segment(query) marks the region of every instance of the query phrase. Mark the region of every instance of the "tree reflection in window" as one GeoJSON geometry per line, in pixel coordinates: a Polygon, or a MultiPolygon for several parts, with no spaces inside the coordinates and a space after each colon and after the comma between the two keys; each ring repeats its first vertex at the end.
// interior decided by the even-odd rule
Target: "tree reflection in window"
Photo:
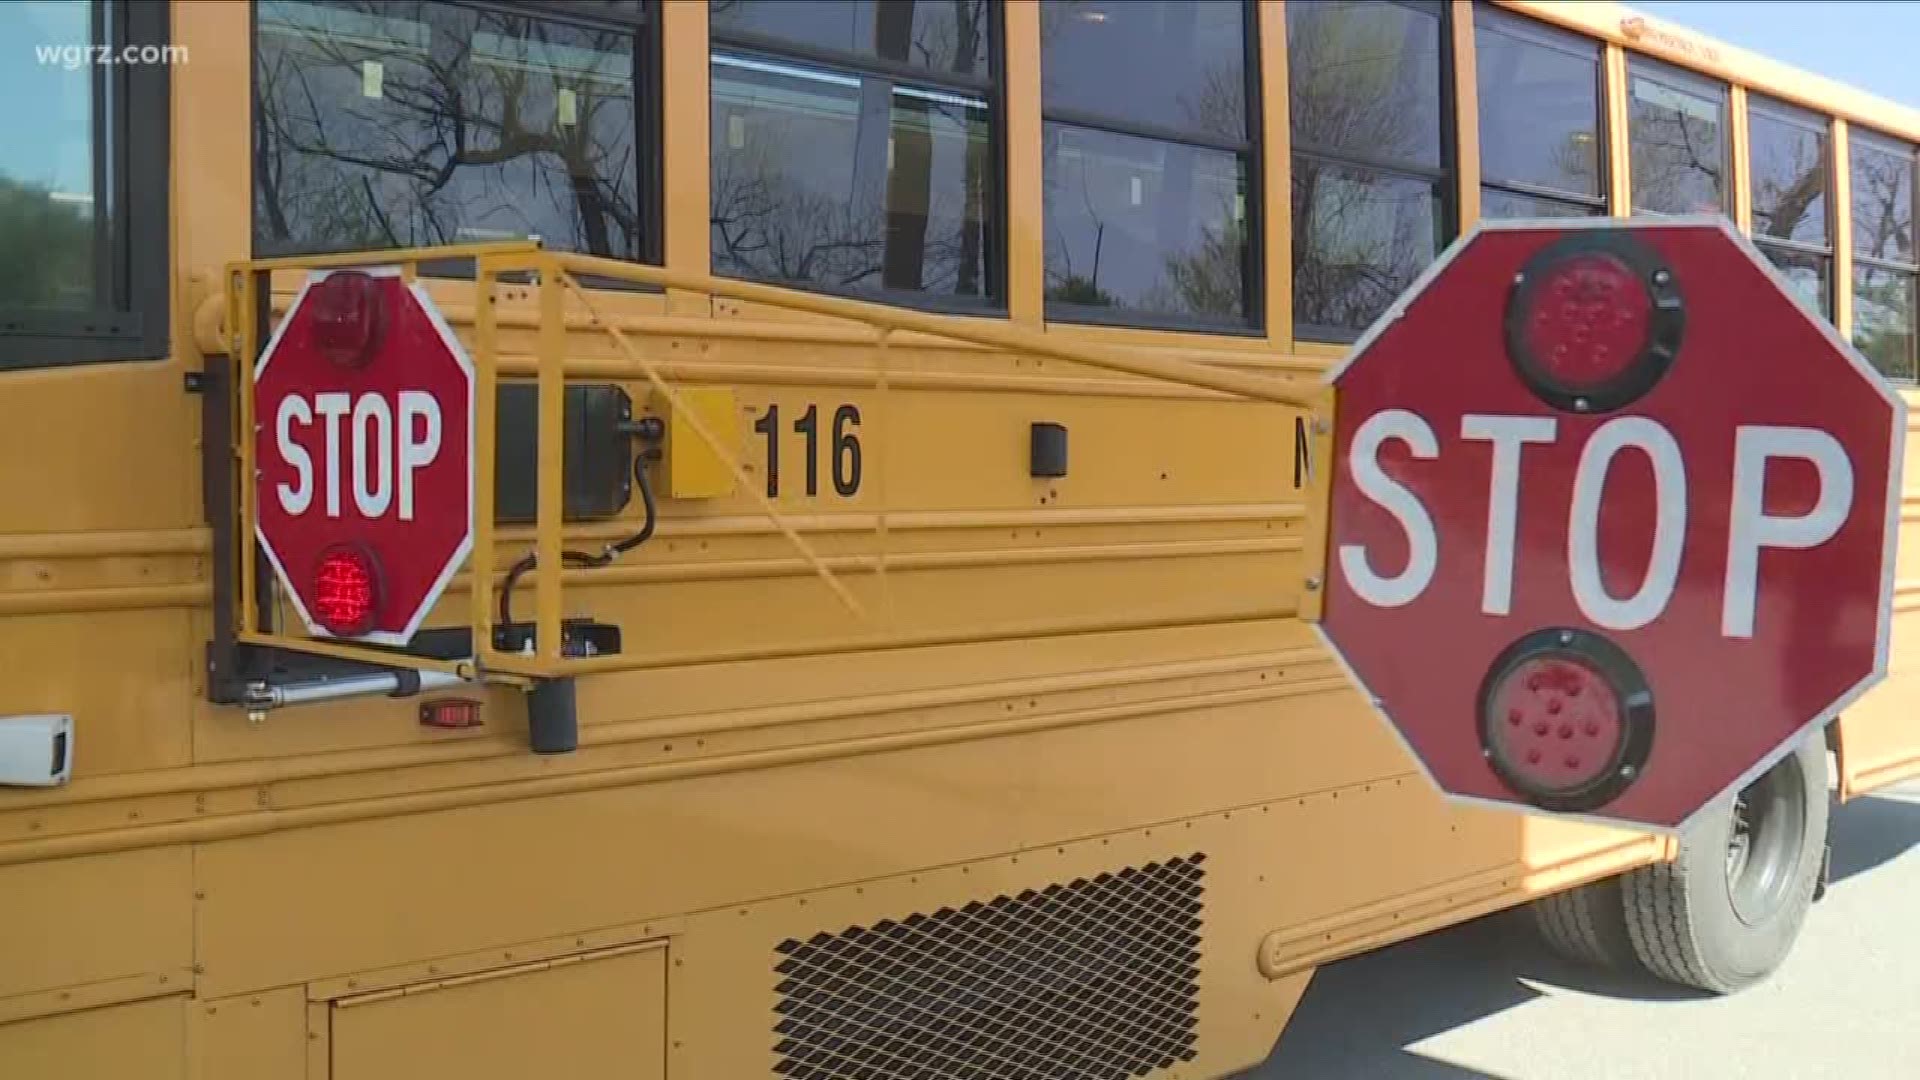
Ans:
{"type": "Polygon", "coordinates": [[[1913,229],[1916,159],[1914,147],[1856,128],[1850,141],[1850,182],[1854,259],[1853,284],[1853,342],[1879,370],[1891,378],[1912,382],[1920,373],[1920,352],[1916,339],[1916,282],[1920,280],[1920,263],[1915,254],[1913,229]]]}
{"type": "MultiPolygon", "coordinates": [[[[549,247],[638,260],[650,253],[641,199],[648,188],[636,142],[638,118],[634,78],[638,31],[443,3],[382,3],[365,0],[261,0],[256,9],[258,102],[255,111],[255,239],[260,254],[417,246],[537,236],[549,247]]],[[[638,20],[644,8],[637,2],[615,7],[638,20]]]]}
{"type": "Polygon", "coordinates": [[[1449,227],[1441,103],[1440,50],[1443,23],[1439,6],[1337,0],[1288,6],[1290,106],[1294,154],[1292,183],[1294,319],[1297,337],[1337,340],[1350,338],[1369,325],[1437,254],[1449,227]]]}
{"type": "Polygon", "coordinates": [[[1832,245],[1829,221],[1829,192],[1831,185],[1827,118],[1749,94],[1749,171],[1752,196],[1752,231],[1757,246],[1779,270],[1797,296],[1810,309],[1824,317],[1831,317],[1831,273],[1832,245]]]}
{"type": "Polygon", "coordinates": [[[977,301],[995,295],[994,160],[991,123],[990,6],[982,0],[931,3],[825,0],[796,4],[719,0],[711,6],[716,46],[711,56],[710,231],[714,271],[743,277],[810,283],[834,291],[919,293],[977,301]]]}
{"type": "Polygon", "coordinates": [[[1635,210],[1666,214],[1715,213],[1725,208],[1727,147],[1725,132],[1726,89],[1718,84],[1711,84],[1660,64],[1635,57],[1630,77],[1629,124],[1632,202],[1635,210]]]}

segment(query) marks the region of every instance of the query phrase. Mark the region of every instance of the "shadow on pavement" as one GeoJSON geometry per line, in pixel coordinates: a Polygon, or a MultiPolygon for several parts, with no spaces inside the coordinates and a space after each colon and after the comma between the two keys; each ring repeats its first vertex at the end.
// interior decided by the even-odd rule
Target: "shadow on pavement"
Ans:
{"type": "Polygon", "coordinates": [[[1830,826],[1830,879],[1834,884],[1893,860],[1920,843],[1920,803],[1911,799],[1880,795],[1860,797],[1833,809],[1830,826]]]}
{"type": "Polygon", "coordinates": [[[1409,1080],[1504,1080],[1497,1076],[1421,1055],[1416,1044],[1544,996],[1529,982],[1591,995],[1649,1001],[1696,1000],[1704,995],[1643,976],[1594,970],[1553,956],[1539,940],[1524,910],[1514,909],[1330,965],[1317,973],[1268,1061],[1243,1080],[1374,1080],[1405,1077],[1409,1080]]]}

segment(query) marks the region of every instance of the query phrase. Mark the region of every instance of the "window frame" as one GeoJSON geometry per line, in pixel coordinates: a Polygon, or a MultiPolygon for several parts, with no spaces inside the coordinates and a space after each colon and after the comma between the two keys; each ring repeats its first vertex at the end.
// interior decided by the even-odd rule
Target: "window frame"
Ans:
{"type": "Polygon", "coordinates": [[[1920,144],[1863,126],[1850,126],[1848,133],[1848,154],[1849,202],[1846,219],[1851,257],[1846,285],[1850,308],[1855,312],[1847,333],[1849,344],[1859,348],[1854,339],[1859,330],[1856,285],[1862,268],[1900,275],[1907,280],[1908,311],[1909,373],[1904,376],[1881,372],[1890,382],[1902,385],[1920,384],[1920,219],[1920,165],[1920,144]],[[1908,189],[1909,239],[1912,261],[1905,262],[1864,253],[1854,241],[1853,172],[1855,151],[1862,147],[1883,155],[1904,154],[1910,174],[1908,189]]]}
{"type": "Polygon", "coordinates": [[[0,372],[108,362],[166,359],[171,353],[170,138],[171,81],[166,49],[172,43],[171,4],[91,2],[92,45],[158,49],[163,62],[131,64],[90,64],[94,187],[120,212],[103,227],[94,228],[96,289],[105,282],[107,301],[88,311],[0,309],[0,372]]]}
{"type": "MultiPolygon", "coordinates": [[[[1603,41],[1554,27],[1515,12],[1478,2],[1473,10],[1474,52],[1476,59],[1476,112],[1483,97],[1478,80],[1481,31],[1502,34],[1530,45],[1549,49],[1594,64],[1597,160],[1596,195],[1579,194],[1524,181],[1501,178],[1487,170],[1483,140],[1479,168],[1482,193],[1489,189],[1512,196],[1589,210],[1588,217],[1604,217],[1612,212],[1613,194],[1611,179],[1611,112],[1609,108],[1605,49],[1603,41]],[[1590,45],[1591,55],[1582,50],[1590,45]]],[[[1476,124],[1484,129],[1485,115],[1475,115],[1476,124]]]]}
{"type": "MultiPolygon", "coordinates": [[[[1837,160],[1833,151],[1832,122],[1830,117],[1750,89],[1746,94],[1747,158],[1743,170],[1748,193],[1749,217],[1753,218],[1754,168],[1753,120],[1757,118],[1812,132],[1824,140],[1825,172],[1824,204],[1827,240],[1824,246],[1790,237],[1778,237],[1762,233],[1755,222],[1749,221],[1747,233],[1763,256],[1770,250],[1825,260],[1826,305],[1819,313],[1830,322],[1836,318],[1839,292],[1836,235],[1841,224],[1837,204],[1837,160]]],[[[1784,277],[1785,272],[1769,258],[1769,264],[1784,277]]]]}
{"type": "MultiPolygon", "coordinates": [[[[1089,131],[1245,156],[1247,163],[1246,228],[1247,242],[1242,271],[1243,318],[1229,321],[1052,300],[1045,297],[1045,257],[1042,253],[1042,309],[1045,322],[1255,338],[1266,337],[1266,250],[1264,193],[1267,173],[1265,161],[1260,3],[1256,0],[1239,0],[1242,16],[1243,114],[1247,134],[1244,143],[1236,144],[1210,132],[1172,128],[1159,123],[1128,121],[1079,109],[1046,107],[1043,73],[1038,105],[1041,140],[1041,171],[1045,170],[1045,128],[1053,123],[1089,131]]],[[[1045,63],[1043,45],[1039,62],[1045,63]]]]}
{"type": "MultiPolygon", "coordinates": [[[[1385,161],[1366,155],[1347,155],[1320,148],[1306,148],[1292,136],[1291,115],[1289,123],[1289,265],[1291,274],[1293,255],[1291,247],[1299,223],[1292,219],[1291,187],[1294,159],[1303,157],[1334,167],[1382,173],[1395,178],[1421,181],[1437,186],[1440,193],[1437,221],[1440,233],[1429,268],[1461,232],[1459,140],[1460,113],[1457,64],[1453,44],[1456,8],[1445,0],[1383,0],[1387,3],[1437,17],[1439,164],[1434,167],[1385,161]]],[[[1288,335],[1295,342],[1329,345],[1347,345],[1358,341],[1368,328],[1347,329],[1302,321],[1298,314],[1297,296],[1289,299],[1295,313],[1288,335]]],[[[1291,62],[1291,38],[1287,45],[1291,62]]]]}
{"type": "Polygon", "coordinates": [[[1709,91],[1718,95],[1720,160],[1719,206],[1712,212],[1733,218],[1735,201],[1735,169],[1740,166],[1734,159],[1733,134],[1732,83],[1642,52],[1627,50],[1622,90],[1625,122],[1626,166],[1630,195],[1626,209],[1629,215],[1671,218],[1708,211],[1669,211],[1648,209],[1638,205],[1637,185],[1633,183],[1634,153],[1633,120],[1633,80],[1637,74],[1643,74],[1668,89],[1707,97],[1709,91]]]}
{"type": "MultiPolygon", "coordinates": [[[[634,143],[636,154],[647,160],[636,172],[637,198],[643,233],[636,265],[663,266],[666,246],[663,48],[660,28],[662,0],[637,0],[643,10],[639,17],[570,0],[432,0],[437,4],[594,28],[615,28],[634,36],[634,143]]],[[[390,251],[394,248],[367,249],[313,248],[298,245],[262,254],[258,230],[259,188],[249,183],[249,250],[254,258],[276,258],[334,254],[352,250],[390,251]]],[[[249,110],[260,108],[258,0],[248,0],[249,110]]],[[[476,271],[474,259],[426,260],[415,267],[419,277],[473,281],[476,271]]],[[[582,275],[582,284],[625,291],[663,292],[654,285],[602,279],[593,275],[582,275]]],[[[249,134],[249,163],[259,151],[249,134]]],[[[532,275],[511,275],[516,280],[532,275]]]]}
{"type": "MultiPolygon", "coordinates": [[[[982,98],[987,103],[990,174],[994,180],[988,205],[993,216],[992,227],[984,231],[986,286],[982,296],[968,297],[886,287],[854,289],[801,279],[722,271],[714,266],[711,249],[705,271],[722,278],[941,314],[1005,317],[1009,310],[1009,194],[1007,190],[1007,114],[1005,66],[1005,4],[996,2],[987,5],[989,43],[986,79],[974,80],[934,68],[920,68],[874,56],[748,31],[727,30],[710,22],[705,67],[710,76],[715,55],[722,54],[886,80],[890,86],[902,83],[931,90],[982,98]]],[[[711,77],[706,90],[708,109],[713,108],[711,77]]],[[[710,179],[706,205],[711,213],[712,195],[710,179]]],[[[707,153],[710,162],[713,150],[709,131],[707,153]]],[[[701,223],[710,236],[711,223],[701,223]]]]}

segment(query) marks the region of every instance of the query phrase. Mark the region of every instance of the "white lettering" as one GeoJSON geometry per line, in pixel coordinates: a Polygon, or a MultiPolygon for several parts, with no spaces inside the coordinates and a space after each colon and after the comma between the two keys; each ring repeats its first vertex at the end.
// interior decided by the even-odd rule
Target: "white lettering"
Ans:
{"type": "Polygon", "coordinates": [[[1569,526],[1569,567],[1575,600],[1585,616],[1596,624],[1618,630],[1630,630],[1650,623],[1663,612],[1677,585],[1687,519],[1685,470],[1676,440],[1660,423],[1641,417],[1621,417],[1608,421],[1595,431],[1583,449],[1576,472],[1569,526]],[[1656,503],[1652,552],[1646,574],[1637,592],[1622,601],[1609,595],[1602,580],[1598,548],[1598,527],[1606,480],[1615,455],[1631,446],[1647,454],[1654,467],[1656,503]]]}
{"type": "Polygon", "coordinates": [[[1342,545],[1339,554],[1340,565],[1356,594],[1368,602],[1381,607],[1398,607],[1416,599],[1430,583],[1437,565],[1437,541],[1433,519],[1415,494],[1383,472],[1378,457],[1381,445],[1391,438],[1407,443],[1415,457],[1433,459],[1439,450],[1432,429],[1422,418],[1405,410],[1384,410],[1367,419],[1355,433],[1349,453],[1349,466],[1357,489],[1394,516],[1408,537],[1408,560],[1402,572],[1390,578],[1375,573],[1364,547],[1354,544],[1342,545]]]}
{"type": "Polygon", "coordinates": [[[350,410],[352,403],[351,396],[344,392],[329,392],[315,395],[315,409],[325,420],[326,513],[329,518],[338,518],[340,514],[340,421],[350,410]]]}
{"type": "Polygon", "coordinates": [[[1750,638],[1755,628],[1759,550],[1763,547],[1806,549],[1825,543],[1837,533],[1850,511],[1854,493],[1854,473],[1847,452],[1832,435],[1816,429],[1773,426],[1743,426],[1736,429],[1734,474],[1729,513],[1729,545],[1723,597],[1722,634],[1727,637],[1750,638]],[[1763,509],[1767,463],[1772,458],[1797,458],[1812,463],[1818,473],[1819,493],[1812,509],[1800,516],[1772,516],[1763,509]]]}
{"type": "Polygon", "coordinates": [[[385,399],[370,392],[360,397],[353,410],[354,499],[361,516],[376,519],[385,513],[392,501],[393,457],[393,429],[392,416],[385,399]],[[377,454],[378,466],[370,470],[370,462],[377,454]],[[370,425],[378,430],[370,437],[368,430],[370,425]]]}
{"type": "Polygon", "coordinates": [[[404,521],[412,521],[414,514],[414,472],[436,460],[441,444],[441,413],[437,400],[426,391],[402,391],[399,397],[399,518],[404,521]],[[424,431],[416,441],[416,419],[423,421],[424,431]]]}
{"type": "Polygon", "coordinates": [[[1462,418],[1462,438],[1493,443],[1489,495],[1488,529],[1485,547],[1482,611],[1490,616],[1510,613],[1516,539],[1520,460],[1524,444],[1551,444],[1557,436],[1557,422],[1552,418],[1468,414],[1462,418]]]}
{"type": "Polygon", "coordinates": [[[276,487],[280,505],[285,513],[294,516],[303,515],[311,505],[313,493],[313,471],[311,458],[306,449],[293,439],[290,425],[296,421],[304,427],[312,423],[312,413],[303,397],[291,394],[282,398],[277,411],[276,423],[277,443],[280,455],[294,470],[298,478],[298,488],[292,487],[283,482],[276,487]]]}

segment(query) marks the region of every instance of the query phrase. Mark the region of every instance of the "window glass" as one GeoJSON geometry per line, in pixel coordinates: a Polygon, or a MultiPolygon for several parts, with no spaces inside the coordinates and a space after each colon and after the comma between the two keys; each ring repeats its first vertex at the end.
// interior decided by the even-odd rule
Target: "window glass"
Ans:
{"type": "Polygon", "coordinates": [[[1442,242],[1442,203],[1438,185],[1434,181],[1399,176],[1301,158],[1296,161],[1291,185],[1294,214],[1294,317],[1302,337],[1348,337],[1370,325],[1435,257],[1442,242]]]}
{"type": "Polygon", "coordinates": [[[1579,39],[1561,40],[1515,19],[1482,12],[1475,30],[1482,174],[1485,180],[1512,182],[1598,199],[1603,193],[1600,125],[1599,46],[1579,39]]]}
{"type": "Polygon", "coordinates": [[[1057,303],[1219,319],[1242,318],[1245,312],[1244,279],[1248,253],[1245,214],[1247,175],[1241,154],[1051,123],[1045,129],[1047,299],[1057,303]]]}
{"type": "Polygon", "coordinates": [[[1629,124],[1632,202],[1635,210],[1667,214],[1711,213],[1723,210],[1726,188],[1725,90],[1672,69],[1635,58],[1629,71],[1629,124]]]}
{"type": "Polygon", "coordinates": [[[1481,213],[1483,218],[1498,219],[1599,216],[1605,212],[1603,206],[1521,194],[1494,187],[1483,187],[1481,213]]]}
{"type": "Polygon", "coordinates": [[[1291,129],[1294,149],[1438,168],[1442,158],[1440,53],[1441,25],[1438,9],[1425,10],[1377,0],[1328,0],[1287,5],[1291,129]]]}
{"type": "Polygon", "coordinates": [[[1823,120],[1794,118],[1770,110],[1754,108],[1749,118],[1752,198],[1752,224],[1755,235],[1793,240],[1823,247],[1828,245],[1828,134],[1823,120]]]}
{"type": "MultiPolygon", "coordinates": [[[[16,102],[0,122],[0,133],[8,150],[0,155],[0,250],[9,256],[0,260],[0,308],[34,308],[79,311],[112,301],[98,280],[109,213],[96,175],[94,107],[94,67],[88,64],[30,63],[16,59],[10,63],[7,84],[16,102]]],[[[75,46],[94,41],[91,4],[83,0],[39,0],[31,2],[0,4],[0,39],[24,51],[28,44],[75,46]]]]}
{"type": "Polygon", "coordinates": [[[1824,318],[1831,318],[1831,260],[1830,256],[1772,244],[1762,243],[1757,246],[1782,274],[1794,295],[1810,310],[1824,318]]]}
{"type": "Polygon", "coordinates": [[[333,0],[262,0],[256,7],[258,108],[256,120],[255,237],[260,254],[430,245],[538,236],[546,246],[636,260],[643,258],[651,242],[642,200],[651,196],[644,178],[651,150],[637,143],[636,57],[642,55],[633,30],[441,3],[376,3],[333,0]]]}
{"type": "Polygon", "coordinates": [[[1043,107],[1051,113],[1076,113],[1211,135],[1237,143],[1246,139],[1245,5],[1239,0],[1188,0],[1171,4],[1131,0],[1057,0],[1042,6],[1043,107]]]}
{"type": "Polygon", "coordinates": [[[885,78],[832,71],[793,63],[716,53],[712,60],[711,159],[713,264],[717,273],[810,283],[842,291],[910,290],[964,297],[987,296],[993,162],[989,140],[989,109],[984,99],[890,83],[885,78]]]}
{"type": "Polygon", "coordinates": [[[1321,340],[1349,340],[1370,324],[1434,257],[1451,226],[1441,107],[1441,43],[1444,39],[1441,6],[1335,0],[1287,6],[1291,126],[1294,150],[1291,183],[1295,336],[1321,340]]]}
{"type": "Polygon", "coordinates": [[[711,0],[709,7],[710,31],[717,39],[754,35],[956,75],[984,78],[988,75],[990,4],[985,0],[943,0],[917,3],[870,0],[711,0]]]}
{"type": "Polygon", "coordinates": [[[1910,381],[1916,378],[1915,303],[1915,274],[1868,265],[1855,265],[1853,276],[1853,342],[1878,370],[1890,378],[1910,381]]]}
{"type": "Polygon", "coordinates": [[[1855,256],[1908,264],[1916,262],[1913,245],[1914,149],[1882,140],[1856,128],[1850,141],[1852,230],[1855,256]]]}

